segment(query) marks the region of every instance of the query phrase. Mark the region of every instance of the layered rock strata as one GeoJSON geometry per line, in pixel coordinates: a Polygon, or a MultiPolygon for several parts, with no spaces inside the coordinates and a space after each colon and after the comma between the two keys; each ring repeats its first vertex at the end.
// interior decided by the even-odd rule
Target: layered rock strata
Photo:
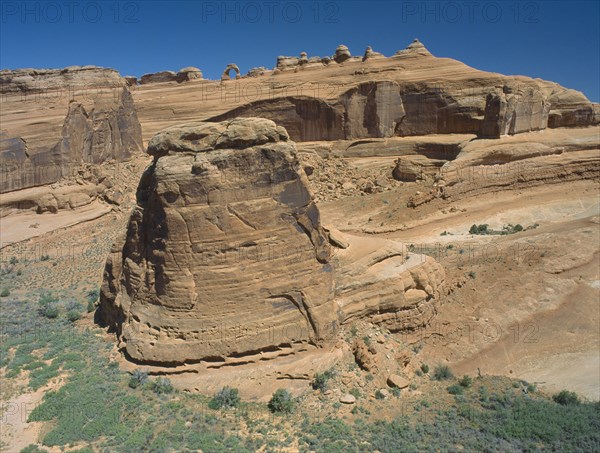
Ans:
{"type": "Polygon", "coordinates": [[[434,312],[443,273],[424,257],[409,254],[393,241],[378,240],[365,247],[361,238],[344,237],[333,228],[323,229],[318,211],[308,187],[308,181],[285,129],[266,119],[246,118],[218,123],[192,123],[166,129],[150,140],[148,151],[155,159],[140,181],[136,206],[122,240],[116,243],[106,265],[101,295],[100,314],[105,323],[114,328],[128,357],[140,362],[173,366],[193,362],[239,363],[277,357],[335,341],[339,324],[363,317],[396,330],[413,328],[427,321],[434,312]]]}

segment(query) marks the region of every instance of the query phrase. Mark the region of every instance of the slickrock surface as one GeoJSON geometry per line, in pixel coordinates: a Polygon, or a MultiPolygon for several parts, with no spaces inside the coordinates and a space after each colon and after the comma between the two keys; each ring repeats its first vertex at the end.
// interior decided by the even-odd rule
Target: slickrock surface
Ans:
{"type": "Polygon", "coordinates": [[[117,242],[107,263],[101,299],[101,311],[105,322],[116,329],[129,358],[142,362],[172,365],[211,360],[256,360],[259,353],[286,354],[303,344],[319,345],[334,338],[339,325],[351,319],[366,318],[395,330],[413,328],[431,319],[444,271],[430,259],[416,255],[409,257],[401,245],[388,241],[345,237],[324,230],[293,144],[284,129],[267,119],[250,118],[218,123],[191,123],[163,130],[152,139],[147,150],[156,158],[139,183],[137,208],[133,211],[124,242],[117,242]],[[233,329],[238,335],[223,335],[233,329]],[[331,243],[339,250],[333,254],[331,243]]]}

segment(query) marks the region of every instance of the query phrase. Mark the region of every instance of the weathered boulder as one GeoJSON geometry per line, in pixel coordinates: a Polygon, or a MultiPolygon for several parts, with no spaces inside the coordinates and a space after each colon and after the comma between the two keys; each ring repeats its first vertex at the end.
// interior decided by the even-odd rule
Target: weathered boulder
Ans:
{"type": "Polygon", "coordinates": [[[408,387],[410,385],[410,381],[407,379],[403,377],[398,375],[393,374],[389,376],[388,375],[387,382],[390,387],[393,387],[401,389],[408,387]]]}
{"type": "Polygon", "coordinates": [[[203,75],[200,69],[191,66],[180,69],[176,76],[176,81],[181,82],[195,80],[202,79],[203,75]]]}
{"type": "Polygon", "coordinates": [[[335,54],[332,59],[338,63],[342,63],[347,60],[351,58],[351,54],[347,46],[343,45],[339,45],[336,49],[335,54]]]}
{"type": "Polygon", "coordinates": [[[101,313],[104,320],[116,329],[128,356],[139,361],[168,364],[258,355],[262,351],[284,351],[289,345],[302,343],[321,344],[335,329],[336,323],[333,302],[333,279],[327,235],[320,226],[319,212],[312,200],[306,178],[297,159],[295,148],[284,129],[265,119],[250,118],[218,123],[192,123],[164,130],[150,141],[148,151],[156,158],[139,183],[137,208],[132,214],[125,238],[114,249],[107,262],[101,300],[101,313]]]}

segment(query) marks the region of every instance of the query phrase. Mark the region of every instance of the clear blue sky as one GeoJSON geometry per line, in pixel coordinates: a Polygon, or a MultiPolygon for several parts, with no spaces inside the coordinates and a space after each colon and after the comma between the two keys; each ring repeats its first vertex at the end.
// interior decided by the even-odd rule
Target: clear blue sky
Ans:
{"type": "Polygon", "coordinates": [[[353,54],[362,55],[367,44],[388,56],[408,45],[413,38],[418,37],[434,55],[458,59],[478,69],[543,78],[582,91],[593,101],[600,101],[600,2],[596,0],[579,2],[541,1],[443,1],[433,2],[411,1],[366,2],[356,1],[289,1],[275,0],[244,2],[198,1],[165,2],[161,1],[7,1],[1,0],[0,68],[41,67],[60,67],[90,64],[115,68],[123,75],[136,75],[168,69],[176,71],[185,66],[198,66],[207,78],[217,79],[228,63],[237,63],[243,73],[256,66],[274,67],[277,55],[298,55],[301,51],[320,56],[331,55],[338,44],[346,44],[353,54]]]}

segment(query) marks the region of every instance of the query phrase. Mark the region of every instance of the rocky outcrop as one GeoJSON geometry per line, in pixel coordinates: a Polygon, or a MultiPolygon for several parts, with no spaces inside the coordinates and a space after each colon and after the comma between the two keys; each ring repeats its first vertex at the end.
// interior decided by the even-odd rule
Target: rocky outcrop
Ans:
{"type": "Polygon", "coordinates": [[[333,56],[333,60],[337,63],[342,63],[347,60],[351,58],[351,54],[347,46],[343,45],[339,45],[336,49],[335,51],[335,55],[333,56]]]}
{"type": "Polygon", "coordinates": [[[2,71],[4,81],[3,118],[13,109],[18,108],[28,113],[29,122],[8,122],[6,128],[0,132],[0,193],[53,183],[63,178],[74,178],[83,164],[101,164],[110,160],[123,162],[142,149],[141,129],[132,98],[125,81],[113,70],[93,67],[59,70],[32,70],[2,71]],[[51,108],[52,116],[47,114],[51,108]]]}
{"type": "Polygon", "coordinates": [[[256,68],[251,68],[248,72],[244,77],[257,77],[263,75],[271,71],[264,67],[254,67],[256,68]]]}
{"type": "Polygon", "coordinates": [[[503,135],[513,135],[519,133],[545,129],[547,127],[550,104],[542,93],[532,87],[528,89],[521,89],[515,92],[512,87],[505,85],[502,92],[492,93],[487,95],[484,118],[481,128],[481,135],[485,137],[493,137],[497,138],[503,135]]]}
{"type": "MultiPolygon", "coordinates": [[[[126,86],[126,81],[113,69],[94,66],[72,66],[61,69],[32,69],[0,70],[0,91],[3,96],[19,93],[25,98],[41,92],[44,96],[40,98],[54,103],[67,98],[76,90],[92,90],[98,88],[116,88],[126,86]]],[[[95,91],[87,94],[91,96],[96,95],[95,91]]]]}
{"type": "Polygon", "coordinates": [[[392,331],[411,331],[428,324],[435,315],[440,297],[439,291],[446,275],[441,265],[428,256],[409,254],[402,244],[387,240],[372,238],[353,238],[349,248],[337,251],[332,263],[336,271],[335,290],[341,324],[350,323],[360,319],[367,319],[392,331]]]}
{"type": "Polygon", "coordinates": [[[349,139],[369,137],[376,138],[393,136],[404,115],[403,105],[398,84],[391,82],[367,82],[342,94],[336,102],[328,102],[307,96],[301,97],[290,97],[257,101],[240,107],[221,115],[209,119],[209,121],[220,121],[240,117],[262,117],[270,119],[285,127],[294,141],[307,141],[349,139]]]}
{"type": "Polygon", "coordinates": [[[377,138],[390,137],[394,135],[397,127],[401,122],[405,115],[399,84],[392,82],[366,82],[348,91],[341,96],[339,101],[344,107],[344,139],[367,138],[377,138]]]}
{"type": "Polygon", "coordinates": [[[385,56],[381,53],[373,51],[371,46],[368,46],[365,51],[362,61],[367,61],[368,59],[381,58],[385,58],[385,56]]]}
{"type": "Polygon", "coordinates": [[[179,70],[176,77],[176,80],[181,83],[182,82],[194,80],[199,80],[203,78],[203,74],[199,68],[189,66],[191,67],[186,67],[179,70]]]}
{"type": "Polygon", "coordinates": [[[132,215],[124,243],[115,249],[107,264],[101,302],[104,320],[117,328],[127,353],[133,359],[146,362],[177,363],[255,354],[289,344],[307,342],[318,344],[335,321],[333,306],[329,243],[319,221],[319,212],[312,200],[295,154],[295,150],[284,129],[265,119],[244,119],[215,124],[194,123],[166,130],[150,141],[149,151],[156,159],[140,182],[137,208],[132,215]],[[223,329],[238,329],[239,335],[229,337],[223,329]]]}
{"type": "Polygon", "coordinates": [[[325,101],[307,96],[301,97],[289,97],[256,101],[232,110],[224,114],[209,119],[209,121],[223,121],[241,117],[260,117],[270,119],[276,122],[287,130],[292,140],[299,141],[334,140],[344,138],[343,116],[339,110],[325,101]]]}
{"type": "Polygon", "coordinates": [[[136,206],[123,239],[116,243],[106,264],[100,302],[100,317],[117,332],[126,356],[138,362],[168,366],[194,362],[239,363],[270,359],[302,349],[302,345],[318,346],[335,340],[338,324],[364,317],[393,330],[414,329],[432,317],[443,275],[429,258],[411,254],[392,241],[347,237],[333,228],[324,229],[308,187],[308,182],[285,130],[268,119],[247,118],[218,123],[192,123],[166,129],[150,140],[148,151],[155,159],[140,181],[136,206]]]}
{"type": "Polygon", "coordinates": [[[411,44],[404,49],[396,52],[395,56],[433,56],[419,40],[415,38],[411,44]]]}
{"type": "Polygon", "coordinates": [[[141,85],[154,83],[158,83],[175,82],[178,80],[177,73],[168,70],[166,71],[162,71],[154,73],[145,74],[140,78],[139,82],[141,85]]]}
{"type": "Polygon", "coordinates": [[[228,64],[223,72],[221,76],[221,81],[226,81],[231,79],[230,72],[230,71],[234,71],[235,75],[235,79],[239,79],[241,77],[239,67],[235,64],[228,64]]]}

